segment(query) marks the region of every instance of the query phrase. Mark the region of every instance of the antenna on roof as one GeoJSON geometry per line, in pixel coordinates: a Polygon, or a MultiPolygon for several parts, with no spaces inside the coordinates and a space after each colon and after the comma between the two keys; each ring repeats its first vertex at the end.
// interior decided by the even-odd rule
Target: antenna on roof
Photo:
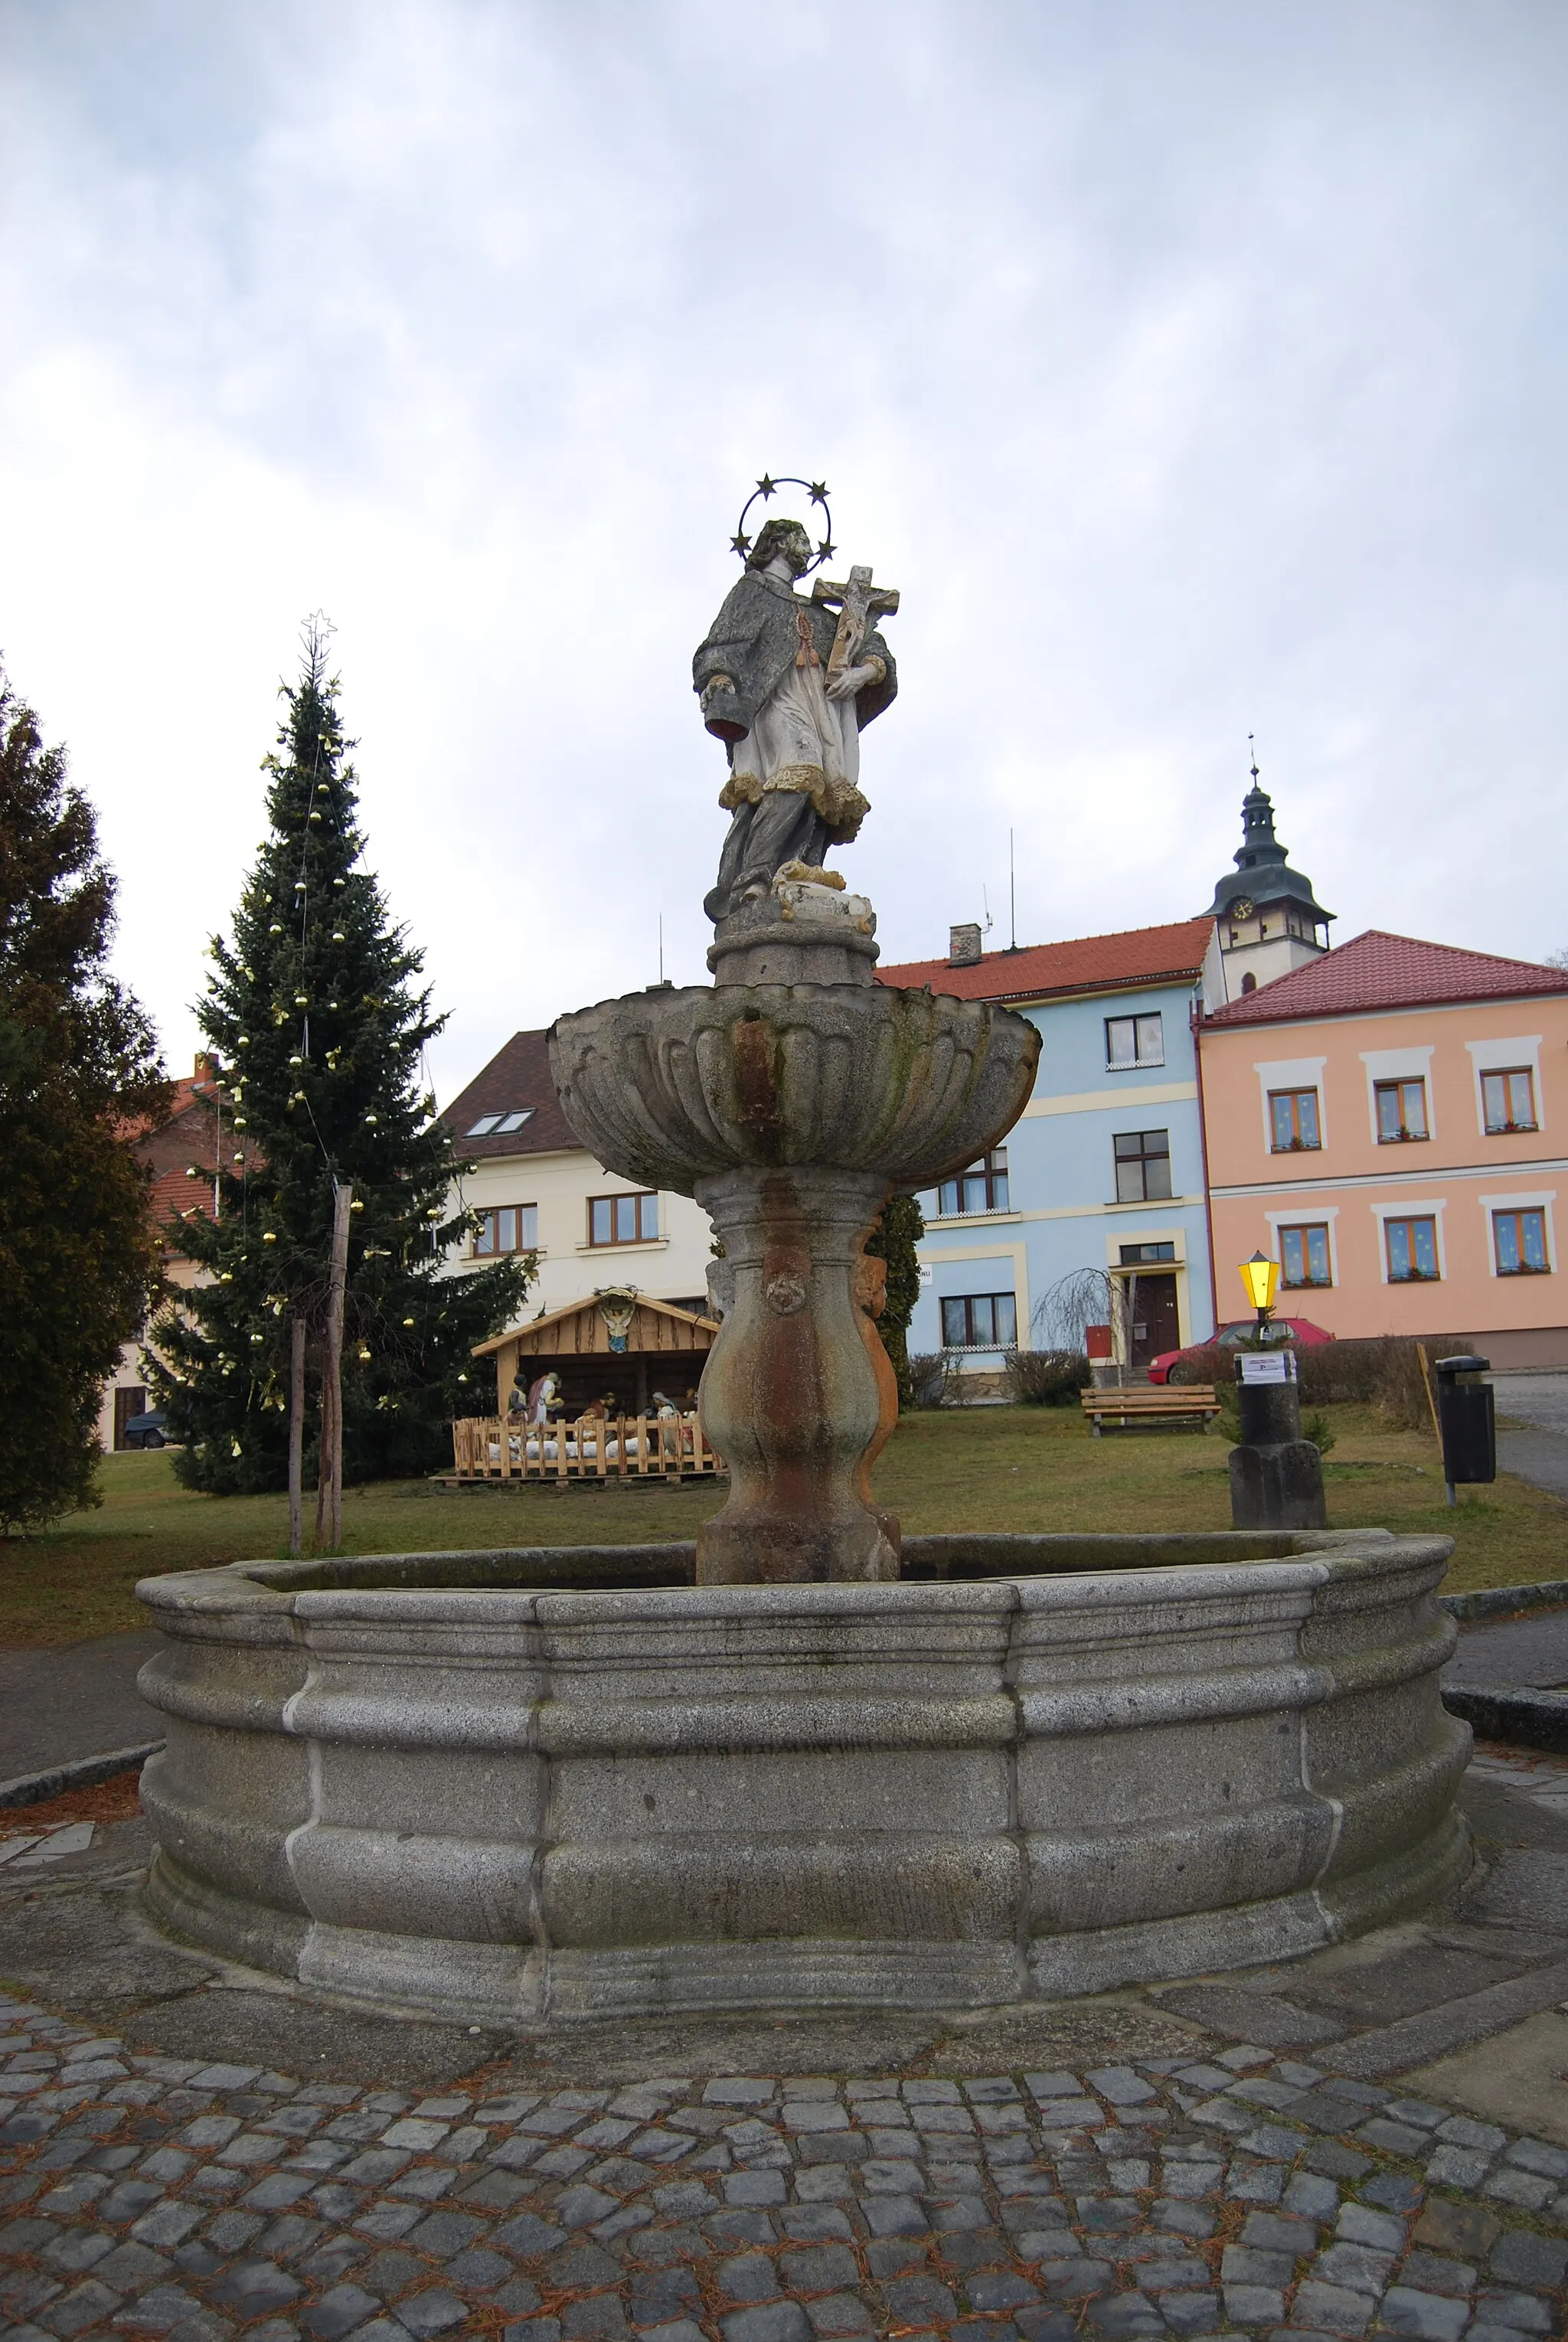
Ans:
{"type": "Polygon", "coordinates": [[[1010,930],[1011,937],[1009,950],[1014,952],[1018,949],[1016,936],[1014,831],[1010,826],[1009,836],[1009,883],[1010,903],[1010,930]]]}
{"type": "Polygon", "coordinates": [[[984,932],[989,934],[994,923],[988,908],[988,895],[986,887],[983,884],[983,906],[984,914],[984,932]]]}
{"type": "Polygon", "coordinates": [[[658,916],[658,977],[661,986],[664,979],[664,969],[663,942],[663,924],[661,912],[658,916]]]}

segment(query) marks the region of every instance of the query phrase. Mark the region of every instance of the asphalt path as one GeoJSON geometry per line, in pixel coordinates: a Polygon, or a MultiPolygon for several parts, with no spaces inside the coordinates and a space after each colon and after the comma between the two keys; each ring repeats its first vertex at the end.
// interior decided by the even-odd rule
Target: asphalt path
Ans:
{"type": "Polygon", "coordinates": [[[43,1771],[60,1764],[148,1743],[163,1736],[162,1716],[142,1700],[135,1687],[136,1673],[163,1640],[154,1630],[105,1636],[55,1648],[0,1650],[0,1782],[43,1771]]]}

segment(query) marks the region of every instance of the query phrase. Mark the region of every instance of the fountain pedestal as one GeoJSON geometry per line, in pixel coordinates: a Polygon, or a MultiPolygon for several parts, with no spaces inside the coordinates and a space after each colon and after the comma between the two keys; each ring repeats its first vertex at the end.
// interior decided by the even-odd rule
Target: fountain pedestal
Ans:
{"type": "Polygon", "coordinates": [[[880,1429],[897,1418],[897,1384],[874,1326],[871,1269],[862,1250],[888,1190],[882,1175],[795,1168],[741,1168],[697,1182],[696,1199],[712,1216],[725,1253],[717,1285],[725,1300],[723,1328],[704,1373],[699,1401],[704,1430],[728,1466],[732,1491],[723,1510],[698,1530],[696,1574],[699,1584],[784,1583],[815,1579],[887,1581],[899,1576],[897,1520],[869,1506],[862,1461],[880,1429]]]}

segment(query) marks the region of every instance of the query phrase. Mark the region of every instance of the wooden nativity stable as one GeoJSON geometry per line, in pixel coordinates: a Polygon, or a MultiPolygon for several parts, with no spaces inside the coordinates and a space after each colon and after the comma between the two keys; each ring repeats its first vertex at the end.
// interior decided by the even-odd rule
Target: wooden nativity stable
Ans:
{"type": "Polygon", "coordinates": [[[494,1359],[497,1415],[520,1411],[528,1388],[552,1370],[561,1380],[561,1414],[573,1420],[597,1404],[611,1416],[641,1416],[660,1391],[683,1416],[695,1410],[695,1391],[705,1356],[720,1329],[716,1321],[625,1288],[608,1290],[538,1317],[476,1346],[474,1357],[494,1359]]]}

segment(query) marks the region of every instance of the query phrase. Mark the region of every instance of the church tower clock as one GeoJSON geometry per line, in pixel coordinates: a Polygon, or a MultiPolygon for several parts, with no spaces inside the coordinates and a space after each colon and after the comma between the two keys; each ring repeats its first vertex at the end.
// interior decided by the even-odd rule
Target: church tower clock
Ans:
{"type": "Polygon", "coordinates": [[[1272,800],[1261,786],[1255,758],[1251,769],[1253,785],[1243,802],[1243,843],[1233,857],[1237,869],[1219,881],[1208,915],[1215,921],[1214,935],[1205,957],[1203,980],[1207,1006],[1213,1010],[1321,956],[1328,948],[1327,927],[1333,916],[1316,902],[1311,881],[1289,867],[1285,848],[1275,838],[1272,800]]]}

